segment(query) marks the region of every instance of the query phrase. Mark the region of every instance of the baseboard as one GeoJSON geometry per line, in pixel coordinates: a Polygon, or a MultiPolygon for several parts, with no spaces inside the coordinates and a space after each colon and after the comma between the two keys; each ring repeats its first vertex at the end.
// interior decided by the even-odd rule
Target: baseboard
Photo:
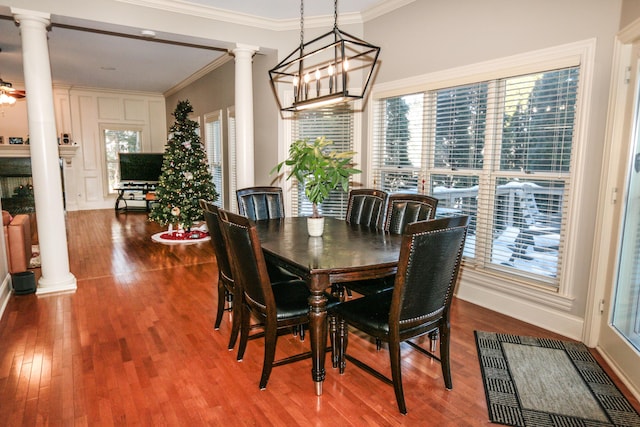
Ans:
{"type": "Polygon", "coordinates": [[[467,282],[461,282],[456,294],[458,298],[537,326],[572,339],[582,341],[584,320],[561,310],[557,310],[531,301],[522,299],[515,295],[467,282]]]}
{"type": "Polygon", "coordinates": [[[633,395],[636,399],[640,401],[640,390],[637,389],[633,383],[627,376],[624,372],[619,369],[614,359],[613,360],[605,350],[598,346],[596,348],[598,352],[608,365],[612,369],[616,375],[625,385],[633,395]]]}
{"type": "Polygon", "coordinates": [[[11,274],[6,274],[2,281],[0,285],[0,320],[3,315],[10,298],[12,294],[11,287],[11,274]]]}

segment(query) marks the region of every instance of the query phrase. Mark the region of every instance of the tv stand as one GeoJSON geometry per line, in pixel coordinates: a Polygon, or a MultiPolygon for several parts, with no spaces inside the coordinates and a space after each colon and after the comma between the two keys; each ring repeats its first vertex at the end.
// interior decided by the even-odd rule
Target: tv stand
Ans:
{"type": "Polygon", "coordinates": [[[155,200],[155,191],[157,184],[154,183],[130,182],[128,183],[121,183],[120,187],[115,188],[118,194],[115,204],[115,212],[139,211],[142,210],[150,212],[152,204],[155,200]],[[139,202],[144,202],[144,205],[130,205],[127,203],[132,201],[139,202]]]}

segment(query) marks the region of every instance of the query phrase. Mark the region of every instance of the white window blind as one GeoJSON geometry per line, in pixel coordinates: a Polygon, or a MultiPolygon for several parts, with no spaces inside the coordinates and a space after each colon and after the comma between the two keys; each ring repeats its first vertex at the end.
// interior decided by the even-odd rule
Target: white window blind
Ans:
{"type": "MultiPolygon", "coordinates": [[[[292,140],[305,139],[314,140],[318,137],[324,136],[329,140],[333,141],[333,149],[340,151],[353,151],[353,112],[347,105],[323,110],[305,111],[297,113],[292,128],[292,140]]],[[[345,218],[349,194],[339,189],[331,192],[329,196],[319,207],[320,213],[325,216],[345,218]]],[[[312,212],[312,204],[305,198],[303,186],[299,183],[294,183],[294,187],[298,190],[293,192],[292,202],[293,216],[310,216],[312,212]]]]}
{"type": "Polygon", "coordinates": [[[238,212],[236,192],[237,188],[237,178],[236,173],[237,169],[236,152],[236,136],[235,113],[234,107],[230,107],[227,109],[228,139],[228,145],[229,156],[228,160],[229,164],[229,205],[231,211],[236,213],[238,212]]]}
{"type": "Polygon", "coordinates": [[[556,288],[562,260],[566,213],[570,195],[571,161],[579,72],[579,67],[572,67],[387,98],[376,100],[374,107],[373,177],[375,185],[390,192],[416,192],[429,194],[439,198],[438,216],[465,214],[472,216],[465,251],[466,260],[480,267],[515,275],[556,288]]]}
{"type": "Polygon", "coordinates": [[[213,203],[219,207],[223,207],[225,198],[224,187],[224,168],[222,138],[222,111],[216,111],[216,112],[205,115],[205,141],[208,164],[213,178],[213,182],[215,186],[219,196],[218,200],[213,203]]]}

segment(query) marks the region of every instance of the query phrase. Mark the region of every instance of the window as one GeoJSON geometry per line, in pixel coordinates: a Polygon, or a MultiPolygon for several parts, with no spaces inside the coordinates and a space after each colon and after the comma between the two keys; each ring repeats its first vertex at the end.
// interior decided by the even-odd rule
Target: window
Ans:
{"type": "Polygon", "coordinates": [[[214,204],[221,208],[225,206],[223,202],[225,198],[224,187],[223,148],[222,145],[222,112],[218,111],[214,113],[204,115],[205,127],[205,144],[208,162],[213,179],[213,182],[219,195],[218,199],[214,204]]]}
{"type": "Polygon", "coordinates": [[[113,126],[103,128],[103,136],[106,158],[106,165],[108,184],[108,193],[112,194],[116,192],[114,189],[118,187],[120,182],[119,165],[119,160],[118,153],[136,153],[142,151],[142,145],[141,130],[137,129],[132,129],[113,126]]]}
{"type": "Polygon", "coordinates": [[[558,289],[567,211],[570,194],[572,152],[580,69],[576,66],[549,70],[377,99],[374,104],[374,131],[372,158],[374,185],[390,192],[416,192],[429,194],[439,199],[438,216],[465,214],[472,216],[465,250],[466,262],[501,274],[516,275],[554,289],[558,289]]]}
{"type": "MultiPolygon", "coordinates": [[[[323,136],[332,141],[336,150],[345,151],[354,151],[353,142],[354,114],[350,108],[345,106],[324,110],[310,110],[297,113],[292,130],[292,140],[305,139],[314,140],[318,137],[323,136]]],[[[346,214],[348,194],[340,189],[331,192],[329,196],[319,207],[321,214],[325,216],[344,218],[346,214]]],[[[312,212],[312,205],[304,195],[304,189],[300,183],[293,183],[297,191],[293,191],[292,203],[293,215],[300,216],[310,216],[312,212]]]]}

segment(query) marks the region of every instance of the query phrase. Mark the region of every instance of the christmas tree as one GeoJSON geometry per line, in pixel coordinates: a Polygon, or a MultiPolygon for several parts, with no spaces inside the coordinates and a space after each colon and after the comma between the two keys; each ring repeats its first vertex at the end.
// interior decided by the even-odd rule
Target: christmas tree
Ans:
{"type": "Polygon", "coordinates": [[[162,171],[156,190],[156,201],[148,218],[162,225],[172,224],[180,228],[189,229],[193,223],[203,218],[203,212],[199,205],[199,198],[215,202],[218,198],[218,194],[213,183],[203,146],[200,141],[197,122],[189,119],[187,115],[193,111],[189,100],[179,102],[173,114],[176,120],[170,129],[167,146],[164,153],[162,171]]]}

